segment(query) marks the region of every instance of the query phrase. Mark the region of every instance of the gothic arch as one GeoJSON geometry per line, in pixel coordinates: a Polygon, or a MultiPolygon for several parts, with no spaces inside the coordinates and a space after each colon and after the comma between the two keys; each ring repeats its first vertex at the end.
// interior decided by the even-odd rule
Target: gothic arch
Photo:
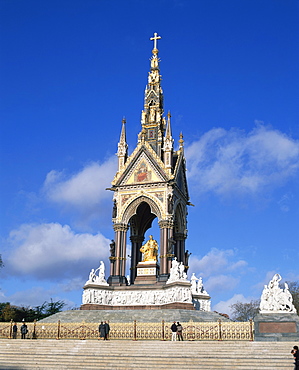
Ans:
{"type": "Polygon", "coordinates": [[[159,219],[157,220],[161,220],[161,211],[159,205],[152,199],[147,196],[142,195],[144,196],[140,196],[132,201],[124,211],[122,217],[122,223],[128,224],[131,218],[136,214],[138,206],[142,203],[144,202],[148,204],[152,213],[159,219]]]}

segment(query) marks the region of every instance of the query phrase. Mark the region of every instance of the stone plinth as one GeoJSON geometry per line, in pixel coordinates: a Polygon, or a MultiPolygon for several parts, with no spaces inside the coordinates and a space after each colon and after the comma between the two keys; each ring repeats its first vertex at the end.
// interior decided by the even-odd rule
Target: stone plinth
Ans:
{"type": "Polygon", "coordinates": [[[293,341],[298,342],[299,338],[299,316],[294,313],[262,313],[264,314],[259,314],[254,318],[255,340],[258,341],[293,341]]]}
{"type": "Polygon", "coordinates": [[[137,277],[135,278],[134,285],[138,285],[143,284],[141,285],[148,284],[146,285],[154,284],[156,283],[159,270],[159,266],[157,262],[153,262],[149,261],[150,262],[139,262],[137,266],[137,277]]]}
{"type": "Polygon", "coordinates": [[[211,298],[207,293],[205,294],[197,294],[192,292],[192,298],[193,304],[196,310],[205,311],[211,311],[211,298]]]}

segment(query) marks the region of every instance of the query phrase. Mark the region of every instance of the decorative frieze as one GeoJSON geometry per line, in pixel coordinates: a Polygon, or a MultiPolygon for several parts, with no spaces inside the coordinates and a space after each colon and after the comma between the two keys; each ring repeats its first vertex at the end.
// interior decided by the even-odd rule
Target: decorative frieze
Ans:
{"type": "Polygon", "coordinates": [[[119,223],[115,223],[113,226],[113,228],[115,232],[120,231],[126,231],[128,230],[128,226],[127,224],[119,223]]]}
{"type": "Polygon", "coordinates": [[[89,285],[84,290],[82,300],[83,304],[94,304],[118,306],[159,305],[168,304],[177,302],[180,303],[192,303],[192,297],[190,287],[188,286],[175,285],[167,289],[153,290],[155,289],[139,290],[129,290],[119,291],[101,287],[93,287],[89,285]]]}

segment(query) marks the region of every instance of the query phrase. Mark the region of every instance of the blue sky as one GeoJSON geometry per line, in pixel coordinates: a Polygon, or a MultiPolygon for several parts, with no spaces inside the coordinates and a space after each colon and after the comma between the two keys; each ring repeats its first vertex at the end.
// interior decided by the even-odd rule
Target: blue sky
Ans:
{"type": "Polygon", "coordinates": [[[190,197],[195,207],[189,207],[187,249],[191,250],[190,271],[203,278],[205,288],[211,294],[213,310],[229,313],[229,305],[238,300],[244,302],[260,297],[263,286],[278,272],[286,280],[299,280],[299,118],[298,107],[299,85],[299,2],[294,0],[163,0],[156,2],[138,0],[66,0],[36,1],[0,0],[1,192],[1,252],[5,266],[0,272],[0,302],[36,306],[51,298],[65,300],[70,308],[80,306],[83,285],[91,268],[97,267],[100,260],[104,259],[108,271],[109,242],[114,236],[111,222],[112,194],[107,190],[116,170],[116,153],[123,115],[127,121],[127,136],[130,154],[136,145],[152,46],[149,38],[156,32],[163,37],[159,44],[165,113],[171,111],[173,135],[177,146],[180,130],[184,134],[190,197]]]}

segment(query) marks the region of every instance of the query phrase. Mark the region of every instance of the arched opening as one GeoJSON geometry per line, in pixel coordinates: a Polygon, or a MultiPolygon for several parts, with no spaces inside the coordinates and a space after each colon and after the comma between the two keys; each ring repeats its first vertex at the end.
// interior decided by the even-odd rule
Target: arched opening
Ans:
{"type": "Polygon", "coordinates": [[[147,235],[147,231],[152,228],[152,224],[154,220],[157,216],[153,214],[149,205],[146,201],[142,201],[137,208],[135,214],[130,218],[129,223],[130,230],[131,250],[131,258],[130,277],[130,281],[133,285],[137,274],[137,265],[142,259],[142,253],[139,251],[147,235]]]}

